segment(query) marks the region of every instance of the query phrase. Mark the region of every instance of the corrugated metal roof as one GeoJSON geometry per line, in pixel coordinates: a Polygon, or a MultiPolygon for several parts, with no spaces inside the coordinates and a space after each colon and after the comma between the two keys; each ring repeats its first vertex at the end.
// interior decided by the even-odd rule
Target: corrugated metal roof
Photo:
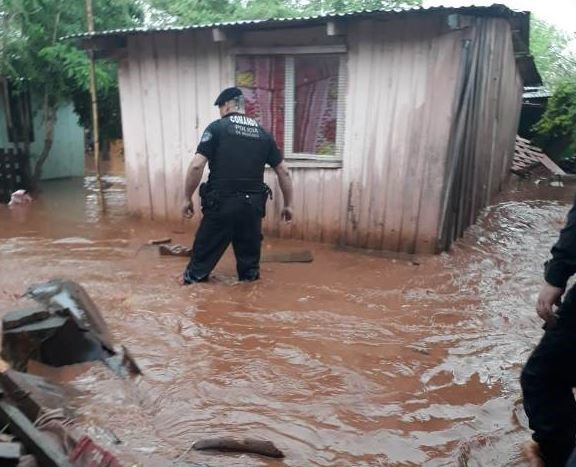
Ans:
{"type": "Polygon", "coordinates": [[[543,86],[536,87],[524,87],[523,99],[547,98],[549,98],[553,94],[543,86]]]}
{"type": "Polygon", "coordinates": [[[371,9],[342,13],[330,13],[322,15],[318,15],[284,18],[275,18],[255,20],[244,20],[182,26],[151,27],[141,27],[111,30],[89,33],[83,33],[65,36],[60,40],[84,38],[94,38],[110,36],[120,36],[149,33],[170,32],[182,32],[192,30],[211,28],[225,28],[246,26],[250,27],[267,26],[277,26],[328,20],[333,19],[345,19],[357,17],[385,15],[392,14],[412,14],[434,12],[467,13],[474,14],[490,14],[509,17],[527,15],[527,12],[513,10],[504,5],[494,4],[490,6],[477,6],[473,5],[457,7],[434,6],[430,7],[391,8],[371,9]]]}

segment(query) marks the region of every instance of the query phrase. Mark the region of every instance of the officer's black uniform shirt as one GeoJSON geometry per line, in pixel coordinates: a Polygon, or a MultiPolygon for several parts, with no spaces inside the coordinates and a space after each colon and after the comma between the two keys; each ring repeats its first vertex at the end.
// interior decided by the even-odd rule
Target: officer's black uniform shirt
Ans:
{"type": "Polygon", "coordinates": [[[552,259],[546,263],[545,272],[545,280],[551,285],[561,288],[565,288],[568,280],[572,275],[576,273],[576,198],[575,203],[568,214],[566,224],[562,230],[558,240],[551,250],[552,255],[552,259]]]}
{"type": "Polygon", "coordinates": [[[273,137],[257,123],[254,119],[239,113],[231,113],[220,119],[213,122],[207,127],[202,136],[196,152],[201,154],[208,159],[210,172],[209,182],[246,181],[263,182],[265,164],[275,167],[282,162],[283,158],[273,137]]]}

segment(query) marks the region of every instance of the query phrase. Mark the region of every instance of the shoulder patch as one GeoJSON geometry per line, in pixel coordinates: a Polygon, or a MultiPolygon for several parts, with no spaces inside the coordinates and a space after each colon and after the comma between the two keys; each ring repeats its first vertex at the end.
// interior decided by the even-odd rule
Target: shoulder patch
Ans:
{"type": "Polygon", "coordinates": [[[212,138],[212,133],[209,131],[207,130],[206,129],[202,135],[201,140],[202,143],[205,143],[211,140],[212,138]]]}

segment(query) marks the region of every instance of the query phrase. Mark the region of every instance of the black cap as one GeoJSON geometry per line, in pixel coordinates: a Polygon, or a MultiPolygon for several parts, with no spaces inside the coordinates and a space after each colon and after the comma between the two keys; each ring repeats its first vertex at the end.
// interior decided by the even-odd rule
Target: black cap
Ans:
{"type": "Polygon", "coordinates": [[[221,106],[225,103],[233,99],[238,96],[242,96],[242,91],[236,87],[231,87],[223,90],[217,98],[213,105],[221,106]]]}

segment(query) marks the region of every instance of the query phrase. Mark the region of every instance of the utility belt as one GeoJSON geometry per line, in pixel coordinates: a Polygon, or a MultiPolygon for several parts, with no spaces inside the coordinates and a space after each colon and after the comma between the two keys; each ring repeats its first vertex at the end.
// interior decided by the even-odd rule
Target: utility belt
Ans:
{"type": "Polygon", "coordinates": [[[201,190],[203,185],[206,192],[215,191],[225,194],[246,193],[255,193],[268,194],[271,198],[271,189],[263,182],[259,180],[243,179],[236,179],[232,180],[228,179],[220,179],[218,180],[212,180],[207,183],[203,183],[200,188],[201,190]]]}
{"type": "Polygon", "coordinates": [[[263,212],[262,217],[265,217],[265,206],[268,198],[272,199],[272,191],[270,187],[262,181],[254,180],[214,180],[207,183],[202,183],[199,188],[199,192],[201,199],[203,210],[217,210],[224,199],[247,194],[262,195],[262,204],[261,208],[263,212]]]}

